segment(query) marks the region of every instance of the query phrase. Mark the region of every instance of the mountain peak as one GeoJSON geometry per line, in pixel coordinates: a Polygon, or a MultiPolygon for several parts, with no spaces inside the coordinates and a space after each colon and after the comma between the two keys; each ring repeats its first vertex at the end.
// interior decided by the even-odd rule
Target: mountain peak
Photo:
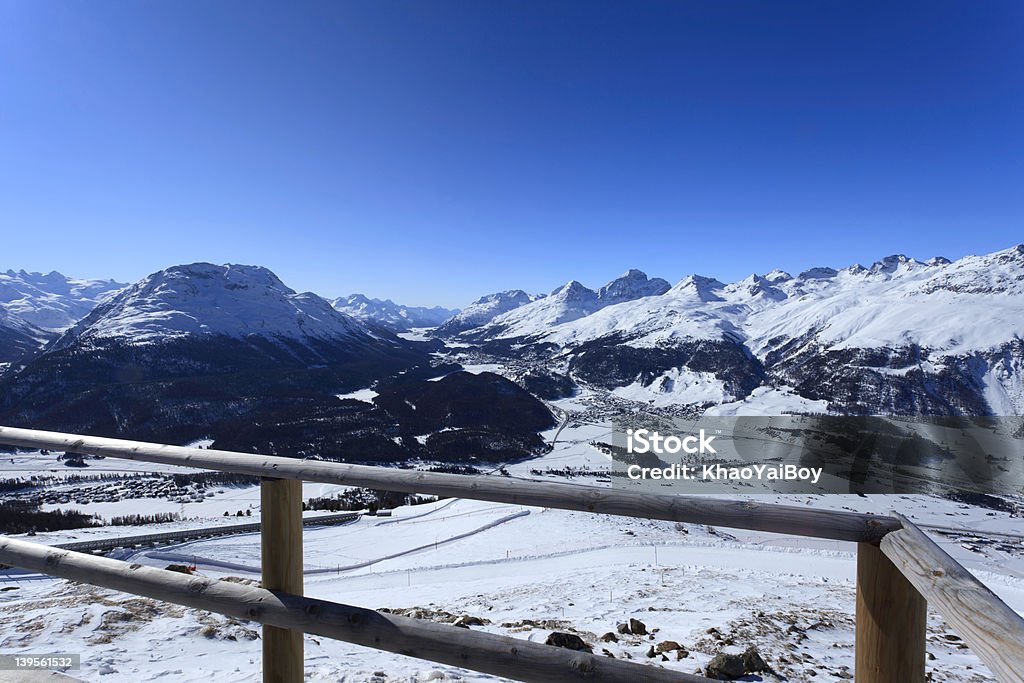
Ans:
{"type": "Polygon", "coordinates": [[[789,273],[777,268],[771,271],[764,276],[767,281],[773,283],[773,284],[787,281],[793,279],[789,273]]]}
{"type": "Polygon", "coordinates": [[[496,317],[529,303],[544,298],[544,295],[531,295],[520,289],[514,289],[494,293],[482,296],[441,324],[433,333],[439,336],[451,336],[467,330],[487,324],[496,317]]]}
{"type": "Polygon", "coordinates": [[[552,291],[550,295],[551,299],[557,297],[568,300],[596,298],[597,293],[585,286],[577,280],[570,280],[570,281],[552,291]]]}
{"type": "Polygon", "coordinates": [[[692,274],[684,278],[671,288],[671,291],[677,293],[696,294],[700,300],[707,302],[723,300],[715,291],[724,289],[725,285],[717,279],[695,274],[692,274]]]}
{"type": "Polygon", "coordinates": [[[288,288],[272,271],[263,266],[236,264],[218,265],[206,262],[194,262],[196,263],[174,265],[152,274],[142,281],[152,284],[166,282],[182,278],[191,278],[199,280],[208,280],[212,283],[221,282],[224,287],[231,289],[239,287],[264,287],[294,293],[292,289],[288,288]]]}
{"type": "Polygon", "coordinates": [[[832,279],[838,274],[838,271],[829,267],[813,267],[802,272],[798,275],[798,279],[803,280],[832,279]]]}
{"type": "Polygon", "coordinates": [[[135,343],[147,343],[190,336],[222,335],[233,337],[257,336],[300,339],[312,337],[324,339],[345,337],[366,332],[359,323],[333,309],[327,301],[311,293],[298,294],[287,286],[271,271],[265,267],[234,264],[193,263],[173,266],[149,275],[98,307],[64,336],[62,344],[78,338],[89,340],[123,339],[135,343]]]}
{"type": "Polygon", "coordinates": [[[336,299],[331,304],[336,310],[360,320],[376,323],[396,331],[404,331],[414,328],[427,328],[436,327],[450,318],[459,311],[440,307],[417,307],[398,304],[390,299],[378,299],[358,293],[336,299]]]}
{"type": "Polygon", "coordinates": [[[645,272],[636,269],[629,269],[626,273],[605,285],[597,292],[598,300],[605,304],[610,304],[663,294],[669,290],[671,286],[668,282],[660,278],[649,279],[645,272]]]}
{"type": "Polygon", "coordinates": [[[774,301],[778,301],[786,298],[786,294],[774,284],[775,283],[767,277],[753,273],[740,281],[729,285],[725,288],[727,292],[744,293],[753,298],[765,298],[774,301]]]}
{"type": "Polygon", "coordinates": [[[902,254],[894,254],[885,257],[880,260],[875,262],[870,269],[871,274],[890,274],[894,273],[898,270],[908,270],[924,264],[902,254]]]}
{"type": "Polygon", "coordinates": [[[1016,261],[1020,261],[1024,260],[1024,243],[1023,243],[995,253],[992,255],[1001,261],[1011,260],[1016,261]]]}
{"type": "Polygon", "coordinates": [[[524,303],[531,301],[544,296],[545,295],[533,296],[520,289],[514,289],[489,294],[482,296],[470,304],[470,306],[483,305],[501,301],[520,301],[524,303]]]}

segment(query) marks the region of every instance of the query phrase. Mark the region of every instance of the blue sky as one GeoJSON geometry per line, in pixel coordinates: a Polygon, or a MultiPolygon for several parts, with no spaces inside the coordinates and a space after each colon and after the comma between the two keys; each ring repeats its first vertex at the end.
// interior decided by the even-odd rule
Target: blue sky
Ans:
{"type": "Polygon", "coordinates": [[[573,277],[595,287],[632,266],[673,281],[695,271],[728,281],[769,269],[866,263],[896,251],[922,258],[994,251],[1024,241],[1024,5],[1017,0],[901,2],[701,2],[379,1],[302,3],[0,0],[0,266],[130,280],[171,264],[198,260],[264,264],[295,288],[333,296],[356,291],[415,304],[461,305],[485,292],[516,287],[545,292],[573,277]]]}

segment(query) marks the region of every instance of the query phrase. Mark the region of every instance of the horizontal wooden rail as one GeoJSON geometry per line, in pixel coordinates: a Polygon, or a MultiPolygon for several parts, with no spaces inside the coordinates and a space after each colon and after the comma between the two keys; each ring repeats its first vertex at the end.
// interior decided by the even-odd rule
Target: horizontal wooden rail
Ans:
{"type": "Polygon", "coordinates": [[[842,511],[716,499],[700,496],[663,495],[551,482],[529,481],[493,476],[467,476],[230,452],[6,427],[0,427],[0,443],[18,447],[60,450],[266,477],[300,480],[487,501],[718,526],[856,542],[875,542],[900,526],[895,518],[842,511]]]}
{"type": "Polygon", "coordinates": [[[0,563],[40,572],[54,576],[287,629],[291,629],[390,652],[512,679],[540,683],[562,683],[569,681],[652,683],[709,683],[709,678],[528,641],[377,612],[372,610],[134,564],[7,538],[0,536],[0,563]]]}
{"type": "Polygon", "coordinates": [[[902,515],[892,514],[902,523],[902,529],[888,534],[881,540],[880,549],[925,599],[935,607],[1002,683],[1024,683],[1024,619],[902,515]]]}

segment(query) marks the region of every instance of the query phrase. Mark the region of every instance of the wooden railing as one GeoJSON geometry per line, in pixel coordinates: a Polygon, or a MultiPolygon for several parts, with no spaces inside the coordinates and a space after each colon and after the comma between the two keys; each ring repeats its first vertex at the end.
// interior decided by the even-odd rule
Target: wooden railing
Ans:
{"type": "Polygon", "coordinates": [[[209,450],[68,434],[0,427],[0,444],[74,452],[261,476],[262,588],[248,587],[0,537],[0,563],[263,623],[263,680],[275,683],[297,683],[303,679],[302,633],[309,633],[521,681],[694,682],[711,679],[506,637],[406,618],[302,596],[302,547],[301,480],[526,505],[720,526],[857,542],[856,683],[925,683],[925,608],[930,601],[1002,682],[1024,683],[1024,620],[905,518],[690,496],[657,495],[567,484],[433,473],[209,450]]]}

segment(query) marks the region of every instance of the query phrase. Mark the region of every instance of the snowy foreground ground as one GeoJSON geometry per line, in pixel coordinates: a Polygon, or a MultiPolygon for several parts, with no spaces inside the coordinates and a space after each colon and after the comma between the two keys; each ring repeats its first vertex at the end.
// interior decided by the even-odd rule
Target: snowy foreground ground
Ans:
{"type": "MultiPolygon", "coordinates": [[[[458,500],[397,509],[393,518],[364,517],[352,525],[305,530],[306,592],[309,596],[373,608],[386,608],[446,622],[467,614],[485,622],[472,628],[542,642],[554,630],[575,632],[601,653],[685,672],[697,672],[718,652],[741,652],[752,644],[778,673],[763,680],[852,681],[855,556],[852,544],[716,528],[458,500]],[[619,636],[619,642],[602,642],[600,637],[631,617],[643,621],[654,636],[619,636]],[[681,659],[647,658],[650,647],[664,640],[675,640],[689,652],[681,659]]],[[[259,681],[259,626],[114,592],[13,571],[0,574],[0,653],[82,653],[83,668],[72,674],[89,681],[259,681]]],[[[931,529],[932,536],[1015,609],[1024,613],[1024,549],[1020,517],[923,496],[849,497],[759,497],[761,501],[879,512],[898,510],[931,529]],[[960,534],[939,534],[936,527],[967,530],[960,534]]],[[[344,682],[495,681],[500,679],[315,637],[306,637],[307,680],[344,682]]],[[[55,542],[239,521],[222,513],[259,505],[257,488],[224,488],[199,503],[144,500],[68,505],[106,516],[136,512],[174,511],[191,520],[166,525],[93,529],[35,536],[34,542],[55,542]]],[[[159,567],[183,560],[196,563],[202,575],[258,579],[259,537],[255,533],[125,553],[119,557],[159,567]]],[[[933,681],[991,681],[995,679],[936,613],[931,613],[928,633],[929,671],[933,681]]],[[[605,467],[604,456],[586,445],[608,429],[584,425],[562,429],[554,450],[542,459],[509,467],[513,476],[529,476],[531,468],[605,467]]],[[[43,456],[24,454],[2,467],[22,475],[41,470],[43,456]]],[[[109,459],[96,462],[96,469],[151,471],[169,469],[109,459]]],[[[306,484],[305,497],[329,495],[340,487],[306,484]]]]}

